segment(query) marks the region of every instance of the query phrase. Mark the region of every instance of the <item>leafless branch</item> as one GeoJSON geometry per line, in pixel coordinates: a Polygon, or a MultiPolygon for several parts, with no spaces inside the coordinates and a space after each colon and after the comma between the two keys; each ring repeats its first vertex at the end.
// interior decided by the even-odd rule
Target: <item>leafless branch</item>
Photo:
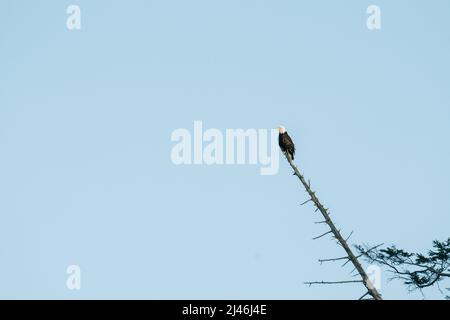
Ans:
{"type": "Polygon", "coordinates": [[[342,260],[348,260],[348,256],[344,256],[344,257],[335,258],[327,259],[321,259],[317,260],[321,263],[326,262],[332,262],[342,260]]]}
{"type": "Polygon", "coordinates": [[[332,231],[328,231],[318,236],[313,238],[313,240],[316,240],[328,234],[332,233],[332,231]]]}
{"type": "Polygon", "coordinates": [[[347,238],[346,237],[345,241],[348,241],[351,236],[352,236],[353,232],[352,230],[351,232],[347,238]]]}
{"type": "MultiPolygon", "coordinates": [[[[360,276],[362,280],[355,280],[350,282],[362,282],[372,297],[376,300],[382,300],[381,295],[371,283],[367,274],[346,241],[342,236],[340,232],[336,227],[331,219],[327,208],[324,207],[310,186],[310,181],[307,182],[297,167],[293,162],[291,157],[288,153],[284,153],[290,165],[294,171],[294,175],[296,175],[301,182],[313,203],[316,208],[315,212],[320,211],[326,223],[330,229],[330,231],[319,236],[313,239],[317,239],[329,233],[333,233],[333,236],[345,251],[348,257],[360,276]]],[[[310,282],[306,284],[326,284],[349,283],[347,282],[325,282],[310,282]]]]}
{"type": "Polygon", "coordinates": [[[318,284],[323,285],[343,284],[354,283],[363,283],[363,281],[361,280],[348,280],[346,281],[322,281],[304,282],[304,283],[311,286],[312,285],[318,284]]]}
{"type": "Polygon", "coordinates": [[[371,293],[367,292],[365,294],[361,296],[358,300],[363,300],[364,297],[370,294],[371,293]]]}

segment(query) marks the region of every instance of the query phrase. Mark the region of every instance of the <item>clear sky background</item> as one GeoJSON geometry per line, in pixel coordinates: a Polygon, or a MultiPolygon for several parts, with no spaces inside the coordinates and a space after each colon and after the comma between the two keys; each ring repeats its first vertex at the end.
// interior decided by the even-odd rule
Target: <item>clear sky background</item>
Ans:
{"type": "MultiPolygon", "coordinates": [[[[340,268],[339,264],[319,265],[316,259],[342,256],[342,250],[330,239],[310,240],[327,229],[312,222],[320,219],[311,206],[299,206],[307,197],[283,158],[277,176],[259,176],[259,166],[175,166],[170,158],[172,131],[180,127],[192,130],[193,120],[202,120],[205,128],[273,128],[283,123],[298,146],[298,164],[345,234],[353,230],[352,243],[395,244],[404,249],[422,251],[430,247],[433,239],[447,239],[450,227],[450,34],[450,1],[237,1],[81,1],[30,1],[2,0],[0,6],[0,298],[117,298],[182,299],[355,299],[365,293],[361,284],[308,288],[303,281],[348,279],[352,267],[340,268]],[[76,292],[66,289],[66,267],[74,263],[82,267],[82,289],[76,292]],[[69,31],[66,27],[66,7],[72,3],[81,6],[81,31],[69,31]],[[382,30],[368,31],[366,8],[372,3],[381,6],[382,30]]],[[[388,275],[383,271],[382,294],[387,299],[422,299],[419,292],[408,294],[399,282],[387,282],[388,275]]],[[[427,298],[442,298],[436,288],[424,291],[427,298]]]]}

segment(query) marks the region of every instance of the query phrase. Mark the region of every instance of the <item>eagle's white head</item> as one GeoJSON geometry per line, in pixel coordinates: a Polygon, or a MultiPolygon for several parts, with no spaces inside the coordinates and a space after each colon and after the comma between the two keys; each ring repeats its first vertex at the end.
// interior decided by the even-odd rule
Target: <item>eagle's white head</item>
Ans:
{"type": "Polygon", "coordinates": [[[278,127],[278,131],[280,134],[284,134],[286,131],[285,127],[281,125],[278,127]]]}

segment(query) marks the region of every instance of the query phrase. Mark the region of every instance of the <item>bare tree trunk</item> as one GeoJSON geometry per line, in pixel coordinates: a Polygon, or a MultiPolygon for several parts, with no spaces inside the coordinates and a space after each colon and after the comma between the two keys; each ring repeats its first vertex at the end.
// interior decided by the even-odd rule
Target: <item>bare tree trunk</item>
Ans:
{"type": "MultiPolygon", "coordinates": [[[[296,176],[299,178],[310,198],[308,201],[312,201],[318,210],[322,215],[324,219],[323,223],[326,223],[331,230],[316,238],[324,236],[327,234],[332,233],[334,237],[339,243],[345,251],[347,255],[346,259],[351,262],[362,279],[362,283],[363,283],[367,290],[367,293],[371,295],[376,300],[382,300],[380,293],[376,289],[371,282],[367,274],[347,243],[338,230],[331,219],[327,209],[321,204],[318,198],[312,190],[309,181],[308,183],[293,162],[291,156],[286,152],[285,155],[296,176]]],[[[334,283],[338,283],[361,282],[361,281],[343,281],[334,283]]],[[[331,282],[319,282],[322,284],[331,284],[331,282]]],[[[318,282],[311,282],[307,284],[320,283],[318,282]]],[[[337,260],[335,259],[328,259],[331,260],[337,260]]],[[[342,259],[344,258],[337,258],[342,259]]]]}

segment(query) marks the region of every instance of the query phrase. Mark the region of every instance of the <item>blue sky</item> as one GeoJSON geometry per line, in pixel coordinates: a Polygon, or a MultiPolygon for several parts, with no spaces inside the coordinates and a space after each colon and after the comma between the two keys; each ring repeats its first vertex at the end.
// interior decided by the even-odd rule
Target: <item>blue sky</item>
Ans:
{"type": "MultiPolygon", "coordinates": [[[[171,133],[178,128],[192,129],[195,120],[202,120],[205,128],[273,128],[282,123],[297,144],[297,163],[345,233],[354,230],[353,243],[392,243],[409,250],[425,251],[434,239],[446,239],[449,235],[450,217],[450,144],[450,26],[448,1],[319,1],[18,1],[6,0],[0,4],[0,298],[20,298],[231,299],[355,299],[364,293],[362,286],[307,287],[302,282],[317,280],[346,280],[351,269],[340,268],[338,264],[319,265],[316,259],[342,256],[341,249],[328,239],[310,240],[327,230],[313,223],[319,218],[311,206],[299,206],[307,197],[285,161],[281,160],[279,174],[261,177],[256,166],[175,166],[171,160],[171,133]],[[372,3],[381,6],[382,28],[376,32],[366,29],[366,7],[372,3]],[[78,264],[82,271],[82,290],[74,291],[66,289],[67,265],[78,264]],[[81,6],[81,30],[68,31],[66,9],[71,3],[81,6]]],[[[401,283],[389,282],[384,272],[381,292],[386,299],[421,299],[420,293],[407,294],[401,283]]],[[[427,298],[441,298],[437,290],[424,291],[427,298]]]]}

